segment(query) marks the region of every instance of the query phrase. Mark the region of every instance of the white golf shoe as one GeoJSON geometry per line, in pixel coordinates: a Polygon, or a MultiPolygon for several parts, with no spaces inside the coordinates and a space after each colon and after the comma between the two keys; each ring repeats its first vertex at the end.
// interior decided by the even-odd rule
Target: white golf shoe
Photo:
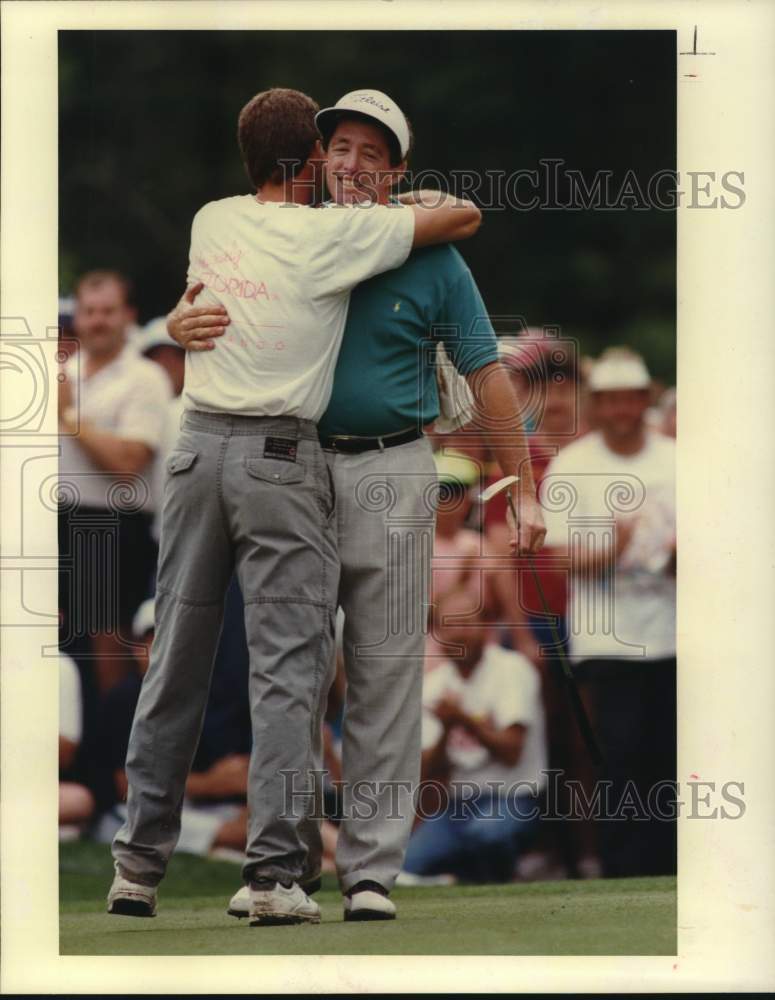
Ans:
{"type": "MultiPolygon", "coordinates": [[[[243,885],[230,899],[226,913],[240,919],[249,917],[251,901],[250,890],[247,885],[243,885]]],[[[321,878],[317,876],[308,881],[299,883],[302,890],[309,896],[318,891],[321,887],[321,878]]]]}
{"type": "Polygon", "coordinates": [[[131,882],[116,873],[107,898],[108,913],[118,915],[141,917],[154,917],[156,913],[157,888],[131,882]]]}
{"type": "Polygon", "coordinates": [[[287,888],[277,881],[272,888],[257,888],[254,882],[249,888],[250,905],[249,922],[251,926],[304,923],[319,923],[321,914],[319,906],[309,898],[300,886],[294,882],[287,888]]]}
{"type": "Polygon", "coordinates": [[[383,887],[369,881],[356,884],[355,888],[343,897],[344,909],[344,920],[349,921],[387,920],[396,919],[396,908],[394,904],[388,897],[383,887]]]}
{"type": "Polygon", "coordinates": [[[249,917],[251,900],[249,887],[244,885],[232,896],[227,909],[227,914],[239,918],[245,918],[249,917]]]}

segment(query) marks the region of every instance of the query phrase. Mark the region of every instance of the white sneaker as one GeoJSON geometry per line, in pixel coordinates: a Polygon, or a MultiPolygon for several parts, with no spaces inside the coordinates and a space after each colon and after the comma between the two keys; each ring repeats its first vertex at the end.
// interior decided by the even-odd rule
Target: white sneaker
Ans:
{"type": "MultiPolygon", "coordinates": [[[[226,913],[240,919],[249,917],[251,901],[250,890],[247,885],[243,885],[230,899],[226,913]]],[[[308,896],[320,889],[321,885],[321,881],[319,877],[315,877],[308,882],[300,883],[300,887],[308,896]]]]}
{"type": "Polygon", "coordinates": [[[116,873],[107,898],[108,905],[107,909],[110,914],[140,917],[154,917],[156,913],[157,888],[131,882],[116,873]]]}
{"type": "Polygon", "coordinates": [[[249,886],[243,885],[231,898],[227,910],[227,914],[238,918],[244,918],[249,917],[251,900],[249,886]]]}
{"type": "Polygon", "coordinates": [[[249,887],[250,907],[250,926],[302,923],[319,923],[321,914],[319,906],[306,895],[299,885],[294,882],[288,889],[278,882],[272,889],[262,890],[249,887]]]}
{"type": "Polygon", "coordinates": [[[343,897],[344,909],[344,918],[347,921],[385,920],[396,919],[396,907],[387,896],[373,890],[365,889],[354,893],[350,896],[346,895],[343,897]]]}

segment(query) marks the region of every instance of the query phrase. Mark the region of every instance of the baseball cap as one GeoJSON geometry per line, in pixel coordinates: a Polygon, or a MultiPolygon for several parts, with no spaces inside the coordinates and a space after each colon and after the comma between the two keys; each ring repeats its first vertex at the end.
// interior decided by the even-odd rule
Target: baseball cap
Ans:
{"type": "Polygon", "coordinates": [[[167,316],[160,316],[151,320],[140,330],[134,336],[132,341],[134,346],[140,354],[145,354],[157,347],[162,346],[174,347],[183,350],[170,336],[166,328],[167,316]]]}
{"type": "Polygon", "coordinates": [[[153,631],[155,627],[155,603],[154,598],[149,598],[140,605],[134,617],[132,624],[132,629],[133,635],[137,638],[143,638],[149,631],[153,631]]]}
{"type": "Polygon", "coordinates": [[[434,457],[438,482],[450,486],[467,488],[479,482],[480,474],[479,465],[467,455],[446,448],[443,452],[435,452],[434,457]]]}
{"type": "Polygon", "coordinates": [[[322,136],[327,140],[333,132],[337,123],[344,112],[353,112],[373,119],[386,128],[396,138],[402,160],[406,157],[410,144],[410,133],[408,123],[402,111],[389,96],[378,90],[356,90],[346,94],[332,107],[322,109],[315,117],[315,122],[322,136]]]}
{"type": "Polygon", "coordinates": [[[625,348],[611,348],[591,365],[588,380],[588,387],[591,392],[633,389],[637,390],[648,389],[651,384],[651,378],[643,359],[637,354],[625,348]]]}

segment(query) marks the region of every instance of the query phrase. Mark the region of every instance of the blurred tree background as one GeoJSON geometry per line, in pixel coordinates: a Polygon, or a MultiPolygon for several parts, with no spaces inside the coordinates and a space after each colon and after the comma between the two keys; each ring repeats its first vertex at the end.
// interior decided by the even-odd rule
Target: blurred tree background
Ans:
{"type": "MultiPolygon", "coordinates": [[[[676,45],[673,31],[396,31],[392,32],[64,31],[59,33],[60,115],[60,286],[67,295],[77,274],[93,267],[118,267],[133,278],[141,323],[169,310],[184,286],[191,218],[204,201],[250,191],[235,142],[238,111],[254,93],[275,85],[305,90],[324,107],[359,86],[390,93],[411,119],[417,139],[411,170],[511,175],[518,170],[540,170],[540,159],[563,160],[560,171],[580,171],[589,187],[597,171],[610,171],[614,197],[632,172],[644,194],[653,175],[676,167],[676,45]]],[[[637,205],[637,196],[619,210],[488,207],[498,191],[486,177],[474,197],[486,211],[480,235],[461,247],[492,315],[522,315],[531,326],[556,325],[581,341],[583,352],[595,354],[608,344],[626,343],[643,352],[654,374],[670,385],[675,382],[675,212],[637,205]]],[[[534,193],[522,182],[517,193],[526,204],[534,193]]],[[[568,185],[560,184],[559,203],[565,201],[568,185]]]]}

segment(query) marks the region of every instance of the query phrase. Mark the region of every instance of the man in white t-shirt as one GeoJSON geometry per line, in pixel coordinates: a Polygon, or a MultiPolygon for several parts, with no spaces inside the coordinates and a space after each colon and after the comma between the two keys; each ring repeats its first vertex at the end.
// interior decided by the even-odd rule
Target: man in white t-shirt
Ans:
{"type": "Polygon", "coordinates": [[[437,609],[443,641],[459,648],[460,656],[447,660],[429,659],[423,683],[423,781],[444,784],[444,795],[422,795],[418,811],[424,821],[410,838],[403,869],[414,875],[455,874],[466,881],[489,882],[509,881],[517,858],[534,836],[540,811],[539,796],[546,783],[547,754],[544,713],[539,673],[528,658],[487,641],[490,627],[483,612],[471,616],[470,596],[461,588],[444,594],[437,609]]]}
{"type": "Polygon", "coordinates": [[[590,700],[607,766],[605,776],[614,782],[608,801],[609,811],[621,817],[599,824],[601,857],[604,873],[612,876],[663,874],[675,871],[675,830],[672,791],[665,784],[676,779],[676,599],[675,440],[647,429],[645,417],[650,401],[650,376],[640,356],[623,348],[611,348],[591,367],[588,384],[593,431],[565,447],[551,463],[542,481],[541,496],[548,528],[547,547],[569,560],[568,641],[577,676],[590,700]]]}
{"type": "Polygon", "coordinates": [[[114,271],[95,271],[84,275],[76,284],[74,326],[79,342],[78,356],[69,359],[59,376],[60,475],[60,606],[63,612],[62,647],[68,651],[80,639],[91,637],[91,654],[96,660],[96,681],[102,693],[133,669],[131,624],[135,611],[150,590],[157,551],[151,530],[155,497],[151,486],[155,476],[165,416],[171,393],[167,378],[158,366],[138,355],[128,342],[127,331],[132,319],[127,279],[114,271]]]}
{"type": "Polygon", "coordinates": [[[254,731],[248,797],[250,821],[243,877],[251,892],[250,924],[319,922],[319,909],[297,884],[305,868],[306,848],[298,831],[313,804],[295,801],[291,787],[314,769],[312,712],[333,655],[338,573],[332,484],[315,426],[328,401],[351,288],[364,279],[402,264],[414,246],[462,238],[475,232],[481,215],[471,203],[448,199],[438,206],[338,206],[316,211],[309,206],[315,189],[315,156],[321,155],[313,100],[295,91],[276,89],[255,96],[240,113],[238,141],[256,194],[210,202],[197,213],[192,228],[188,281],[204,283],[204,301],[227,305],[232,322],[217,352],[191,352],[186,358],[184,427],[167,465],[156,601],[156,635],[138,703],[127,756],[128,820],[112,844],[117,873],[107,901],[110,913],[153,916],[157,887],[179,835],[180,807],[205,708],[228,582],[235,569],[243,592],[250,663],[250,696],[254,731]]]}

